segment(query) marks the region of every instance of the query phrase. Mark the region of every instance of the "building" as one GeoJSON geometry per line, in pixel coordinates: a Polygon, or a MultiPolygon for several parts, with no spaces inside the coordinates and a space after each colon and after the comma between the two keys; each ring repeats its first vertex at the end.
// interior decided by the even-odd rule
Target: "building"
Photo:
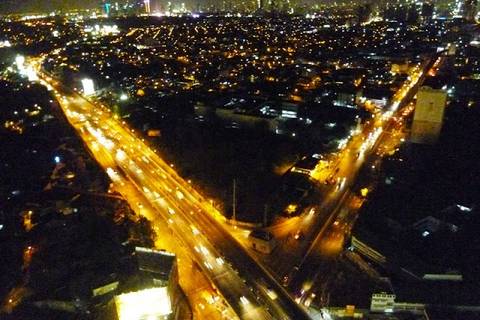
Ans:
{"type": "Polygon", "coordinates": [[[362,95],[362,90],[357,90],[355,86],[351,85],[339,85],[335,90],[336,96],[332,103],[336,106],[351,108],[357,108],[357,102],[358,104],[362,95]]]}
{"type": "Polygon", "coordinates": [[[102,4],[102,8],[104,13],[106,16],[110,16],[111,12],[111,3],[107,2],[106,2],[102,4]]]}
{"type": "Polygon", "coordinates": [[[265,8],[265,0],[257,0],[257,9],[260,10],[264,10],[265,8]]]}
{"type": "Polygon", "coordinates": [[[169,296],[167,288],[163,287],[156,288],[151,288],[138,291],[121,294],[115,297],[115,302],[117,314],[119,320],[131,320],[152,319],[165,320],[174,319],[171,300],[169,296]]]}
{"type": "Polygon", "coordinates": [[[280,102],[278,103],[269,101],[260,106],[260,111],[263,115],[277,117],[281,119],[297,119],[298,115],[298,104],[286,102],[280,102]]]}
{"type": "Polygon", "coordinates": [[[223,122],[226,128],[251,128],[264,129],[277,134],[286,134],[295,137],[296,128],[300,125],[302,120],[299,120],[299,104],[285,101],[277,101],[279,102],[270,101],[259,104],[257,101],[240,98],[232,98],[227,101],[214,102],[212,108],[201,103],[197,103],[194,107],[195,116],[197,120],[203,121],[214,116],[223,122]]]}
{"type": "Polygon", "coordinates": [[[462,256],[474,255],[474,251],[465,246],[464,237],[471,232],[477,231],[471,227],[478,217],[476,207],[456,203],[437,212],[420,216],[416,214],[410,215],[406,212],[392,212],[378,211],[374,213],[370,211],[364,215],[360,216],[352,231],[351,244],[350,249],[358,254],[364,259],[379,266],[390,274],[396,274],[389,285],[389,291],[395,292],[396,296],[401,302],[395,302],[395,297],[387,295],[372,296],[371,312],[394,312],[406,310],[416,310],[419,304],[451,306],[458,305],[478,305],[478,300],[470,300],[472,289],[468,280],[477,271],[469,272],[469,266],[458,264],[462,256]]]}
{"type": "Polygon", "coordinates": [[[297,171],[293,169],[289,171],[282,177],[283,179],[282,187],[283,191],[291,195],[292,195],[292,199],[299,199],[306,196],[310,193],[313,188],[312,184],[310,180],[310,174],[302,173],[297,171]]]}
{"type": "Polygon", "coordinates": [[[422,21],[425,22],[429,22],[432,20],[434,13],[434,5],[433,1],[424,1],[421,8],[421,13],[422,21]]]}
{"type": "Polygon", "coordinates": [[[168,287],[168,292],[173,299],[178,282],[178,274],[176,256],[172,253],[140,247],[135,247],[135,253],[137,258],[139,271],[146,281],[147,285],[151,285],[157,287],[168,287]]]}
{"type": "Polygon", "coordinates": [[[464,6],[463,15],[465,19],[469,22],[475,22],[475,18],[477,13],[478,1],[479,0],[465,0],[464,2],[464,6]]]}
{"type": "Polygon", "coordinates": [[[118,282],[109,283],[94,290],[95,295],[101,295],[111,292],[116,292],[114,299],[118,319],[158,319],[163,320],[174,319],[180,312],[180,308],[182,297],[181,290],[178,284],[178,273],[176,256],[169,252],[141,247],[135,247],[135,254],[138,270],[135,279],[135,285],[127,287],[129,289],[118,292],[117,288],[118,282]]]}
{"type": "Polygon", "coordinates": [[[372,294],[370,310],[374,312],[392,312],[394,308],[396,296],[393,294],[388,294],[384,292],[380,293],[376,293],[372,294]]]}
{"type": "Polygon", "coordinates": [[[237,128],[244,127],[246,128],[263,127],[267,128],[270,131],[275,132],[278,126],[278,121],[276,116],[268,114],[249,108],[245,108],[241,106],[237,105],[224,105],[226,106],[219,107],[215,109],[215,115],[224,122],[230,128],[237,128]]]}
{"type": "Polygon", "coordinates": [[[270,233],[266,231],[260,230],[254,230],[249,234],[248,239],[253,249],[262,253],[269,254],[271,253],[276,246],[276,241],[273,235],[270,233]]]}
{"type": "Polygon", "coordinates": [[[312,157],[304,157],[296,163],[295,164],[291,169],[291,171],[309,176],[310,176],[312,172],[316,167],[319,162],[319,159],[312,157]]]}
{"type": "Polygon", "coordinates": [[[393,97],[393,93],[388,87],[382,86],[383,87],[377,86],[367,86],[363,91],[361,98],[359,98],[359,102],[367,102],[367,101],[380,108],[384,108],[390,104],[393,97]]]}
{"type": "Polygon", "coordinates": [[[144,0],[145,10],[146,13],[149,14],[151,13],[150,0],[144,0]]]}
{"type": "Polygon", "coordinates": [[[431,89],[433,88],[425,86],[420,88],[417,94],[417,99],[411,134],[411,141],[415,143],[432,144],[437,140],[441,130],[443,122],[444,112],[447,100],[447,93],[443,90],[431,89]]]}

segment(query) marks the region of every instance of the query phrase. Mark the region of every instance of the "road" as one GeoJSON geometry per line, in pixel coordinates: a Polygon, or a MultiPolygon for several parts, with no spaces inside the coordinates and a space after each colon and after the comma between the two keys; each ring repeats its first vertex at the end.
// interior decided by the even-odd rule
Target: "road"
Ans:
{"type": "MultiPolygon", "coordinates": [[[[394,96],[391,103],[387,107],[372,114],[372,118],[351,132],[349,137],[341,145],[336,153],[329,156],[326,164],[311,173],[311,177],[318,181],[318,188],[322,194],[315,206],[306,209],[301,216],[293,217],[282,223],[269,228],[279,241],[279,246],[271,255],[267,256],[252,252],[275,276],[287,286],[292,294],[301,298],[296,300],[308,305],[314,296],[309,296],[308,292],[323,284],[316,282],[319,272],[328,272],[328,268],[319,268],[320,262],[331,261],[343,251],[343,244],[355,220],[357,212],[364,200],[350,191],[356,183],[356,191],[369,185],[360,185],[357,176],[361,169],[375,170],[384,155],[394,152],[400,143],[405,141],[404,127],[406,118],[413,110],[413,106],[407,106],[423,81],[429,68],[429,75],[440,66],[444,58],[440,57],[435,63],[427,60],[417,65],[411,72],[409,78],[394,96]],[[295,239],[292,235],[300,231],[304,235],[299,239],[295,239]],[[328,179],[330,184],[324,184],[328,179]]],[[[247,247],[246,233],[238,230],[231,230],[233,234],[247,247]]]]}
{"type": "MultiPolygon", "coordinates": [[[[420,66],[411,74],[411,81],[399,90],[388,110],[377,114],[358,131],[354,132],[329,165],[329,173],[314,172],[312,176],[318,178],[327,176],[335,179],[335,184],[322,187],[326,194],[322,204],[297,219],[297,223],[284,224],[284,228],[278,228],[277,232],[288,230],[287,236],[291,236],[291,231],[300,228],[305,230],[305,241],[286,241],[273,257],[261,257],[247,249],[244,241],[237,242],[234,237],[240,240],[245,239],[245,231],[240,235],[226,230],[223,218],[215,209],[154,152],[127,124],[116,119],[105,109],[64,88],[52,79],[45,78],[58,95],[63,109],[68,119],[91,148],[92,153],[113,179],[127,179],[135,185],[162,220],[167,222],[172,230],[190,251],[201,270],[205,273],[238,316],[243,319],[309,319],[305,310],[298,306],[272,276],[272,271],[279,280],[288,275],[287,283],[293,276],[290,271],[293,266],[300,268],[314,251],[326,229],[332,225],[335,216],[347,199],[352,199],[349,189],[367,156],[380,145],[385,135],[384,131],[398,121],[395,116],[399,107],[412,93],[423,74],[420,66]],[[267,270],[259,264],[259,260],[266,264],[267,270]]],[[[141,202],[131,202],[131,206],[143,207],[141,202]]]]}
{"type": "MultiPolygon", "coordinates": [[[[154,152],[137,133],[126,124],[113,116],[108,110],[85,99],[77,93],[70,91],[50,77],[40,73],[39,75],[50,89],[54,91],[68,120],[77,131],[96,159],[113,181],[120,185],[123,178],[134,184],[155,211],[156,216],[152,221],[164,221],[190,251],[198,266],[209,279],[234,312],[242,319],[310,319],[304,309],[293,301],[289,294],[274,279],[221,225],[222,216],[200,195],[154,152]]],[[[142,202],[134,202],[128,195],[128,190],[118,190],[129,202],[132,207],[143,208],[142,202]]]]}
{"type": "Polygon", "coordinates": [[[319,231],[309,245],[308,249],[298,265],[289,285],[289,290],[297,297],[296,301],[307,306],[325,289],[325,281],[329,276],[329,271],[336,263],[336,259],[343,251],[345,241],[348,237],[364,200],[361,196],[352,192],[351,188],[358,190],[363,187],[371,187],[372,181],[366,181],[358,176],[358,172],[362,168],[372,172],[377,170],[384,155],[394,153],[400,144],[405,141],[405,119],[410,116],[414,109],[413,104],[409,104],[418,90],[426,75],[434,75],[445,58],[440,56],[434,63],[427,61],[420,65],[411,75],[411,81],[407,82],[396,94],[390,106],[383,113],[376,113],[370,124],[366,123],[361,133],[354,135],[341,151],[337,162],[333,167],[336,173],[345,183],[338,188],[338,184],[329,194],[336,192],[336,198],[326,215],[326,220],[319,231]]]}

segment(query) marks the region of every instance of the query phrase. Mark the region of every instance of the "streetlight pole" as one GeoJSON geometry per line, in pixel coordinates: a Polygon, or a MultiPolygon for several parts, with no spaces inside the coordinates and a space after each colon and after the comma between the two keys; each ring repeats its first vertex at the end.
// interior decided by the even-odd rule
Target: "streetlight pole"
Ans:
{"type": "Polygon", "coordinates": [[[236,180],[234,177],[233,182],[233,192],[232,201],[233,201],[232,205],[233,209],[233,218],[234,226],[236,226],[236,180]]]}

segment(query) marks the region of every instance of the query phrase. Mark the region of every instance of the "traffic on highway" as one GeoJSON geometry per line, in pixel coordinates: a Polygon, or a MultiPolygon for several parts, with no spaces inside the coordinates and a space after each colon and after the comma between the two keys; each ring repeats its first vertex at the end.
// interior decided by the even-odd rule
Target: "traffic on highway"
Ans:
{"type": "MultiPolygon", "coordinates": [[[[120,187],[128,181],[134,185],[144,196],[162,219],[190,250],[192,256],[224,299],[239,318],[244,319],[309,319],[308,314],[303,308],[294,302],[284,288],[280,286],[268,272],[258,264],[212,216],[220,216],[210,204],[204,199],[166,163],[131,129],[123,122],[117,119],[104,107],[97,105],[78,94],[67,89],[51,77],[39,72],[39,76],[49,89],[53,90],[69,122],[75,127],[95,158],[102,166],[113,182],[120,186],[118,190],[132,206],[141,212],[143,204],[137,201],[130,202],[128,194],[120,187]]],[[[40,64],[36,63],[37,71],[40,64]]]]}

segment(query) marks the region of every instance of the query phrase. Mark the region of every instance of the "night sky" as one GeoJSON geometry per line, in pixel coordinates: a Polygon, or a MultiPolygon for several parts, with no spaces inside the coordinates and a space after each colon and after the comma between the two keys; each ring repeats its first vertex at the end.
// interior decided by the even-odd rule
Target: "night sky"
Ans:
{"type": "Polygon", "coordinates": [[[0,0],[0,11],[4,13],[11,12],[20,12],[33,11],[31,12],[50,11],[56,9],[62,9],[67,8],[70,6],[84,8],[97,6],[100,1],[96,0],[67,0],[69,1],[61,0],[0,0]]]}
{"type": "MultiPolygon", "coordinates": [[[[98,8],[103,1],[101,0],[0,0],[0,13],[23,12],[49,12],[56,9],[77,8],[98,8]]],[[[151,0],[151,2],[155,2],[164,3],[171,2],[174,4],[183,2],[188,6],[196,7],[196,3],[209,5],[216,4],[221,6],[224,0],[155,0],[151,0]]],[[[294,2],[308,4],[333,2],[333,0],[298,0],[294,2]]],[[[236,1],[247,1],[245,0],[225,0],[233,2],[236,1]]],[[[356,0],[347,2],[364,2],[362,1],[356,0]]],[[[121,0],[116,0],[120,3],[124,2],[121,0]]],[[[342,3],[342,0],[335,2],[338,3],[342,3]]],[[[255,0],[246,0],[250,2],[255,0]]],[[[116,2],[112,0],[111,2],[116,2]]]]}

